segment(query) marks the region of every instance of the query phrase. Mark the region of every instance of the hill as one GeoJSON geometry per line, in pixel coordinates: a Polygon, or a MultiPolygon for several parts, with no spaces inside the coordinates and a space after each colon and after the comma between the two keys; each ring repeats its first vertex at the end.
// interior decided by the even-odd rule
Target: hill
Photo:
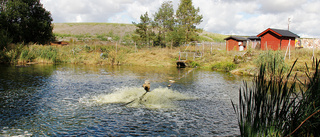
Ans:
{"type": "MultiPolygon", "coordinates": [[[[108,39],[119,40],[130,39],[131,34],[133,34],[136,28],[133,24],[128,24],[108,23],[54,23],[54,27],[53,31],[59,41],[60,40],[70,41],[70,39],[81,40],[91,39],[95,39],[103,41],[107,41],[108,39]]],[[[223,39],[227,37],[226,35],[218,34],[204,31],[200,34],[200,41],[213,42],[221,42],[225,41],[223,39]]]]}

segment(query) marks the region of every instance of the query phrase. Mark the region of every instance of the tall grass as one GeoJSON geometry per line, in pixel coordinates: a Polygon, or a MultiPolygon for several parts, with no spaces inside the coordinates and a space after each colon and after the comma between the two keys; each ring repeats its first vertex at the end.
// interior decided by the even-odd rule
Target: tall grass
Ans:
{"type": "Polygon", "coordinates": [[[276,59],[274,58],[272,62],[268,65],[272,65],[272,70],[270,74],[266,75],[267,69],[266,64],[261,64],[258,76],[252,81],[253,85],[249,87],[246,81],[243,86],[239,91],[239,104],[237,105],[232,101],[233,108],[238,117],[238,123],[240,130],[241,136],[288,136],[286,135],[295,136],[319,136],[320,123],[319,114],[320,104],[319,98],[320,98],[319,66],[320,60],[315,63],[315,72],[311,72],[307,71],[308,81],[302,84],[299,89],[297,85],[299,80],[294,76],[290,75],[297,59],[287,74],[284,73],[283,68],[276,70],[276,59]]]}
{"type": "Polygon", "coordinates": [[[266,73],[272,73],[276,74],[277,73],[281,70],[285,72],[287,72],[289,70],[289,66],[285,63],[284,56],[278,49],[278,51],[274,51],[268,50],[270,51],[260,53],[260,54],[254,62],[255,62],[256,66],[258,66],[263,63],[266,70],[265,74],[266,73]]]}

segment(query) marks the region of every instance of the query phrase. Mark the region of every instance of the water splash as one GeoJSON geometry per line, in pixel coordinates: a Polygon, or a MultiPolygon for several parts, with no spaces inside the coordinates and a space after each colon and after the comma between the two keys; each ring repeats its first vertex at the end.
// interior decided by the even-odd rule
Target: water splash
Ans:
{"type": "Polygon", "coordinates": [[[119,89],[112,93],[104,95],[99,95],[92,98],[92,101],[96,103],[97,104],[105,104],[126,103],[132,101],[134,101],[133,102],[125,106],[132,107],[144,107],[153,109],[170,108],[176,108],[175,101],[188,100],[195,99],[195,98],[188,95],[177,92],[167,88],[160,87],[155,89],[150,92],[149,92],[142,97],[142,96],[145,92],[144,88],[138,87],[127,87],[119,89]]]}

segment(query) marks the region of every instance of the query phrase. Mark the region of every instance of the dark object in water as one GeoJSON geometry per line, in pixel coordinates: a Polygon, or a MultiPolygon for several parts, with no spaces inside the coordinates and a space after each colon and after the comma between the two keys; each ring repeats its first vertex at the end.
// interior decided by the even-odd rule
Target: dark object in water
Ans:
{"type": "MultiPolygon", "coordinates": [[[[142,87],[147,91],[140,97],[139,98],[139,102],[141,102],[141,101],[146,94],[146,93],[150,92],[150,82],[147,80],[146,80],[142,87]]],[[[124,106],[125,106],[135,101],[136,100],[138,99],[135,99],[123,105],[124,106]]]]}
{"type": "Polygon", "coordinates": [[[149,92],[150,90],[150,82],[147,80],[146,80],[142,87],[147,91],[145,92],[149,92]]]}

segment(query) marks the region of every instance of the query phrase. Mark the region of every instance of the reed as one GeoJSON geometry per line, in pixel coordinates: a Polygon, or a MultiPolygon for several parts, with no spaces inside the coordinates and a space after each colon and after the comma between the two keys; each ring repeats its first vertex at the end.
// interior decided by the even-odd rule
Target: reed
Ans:
{"type": "Polygon", "coordinates": [[[296,75],[291,75],[294,66],[297,61],[297,59],[287,74],[284,73],[283,68],[276,71],[276,59],[271,63],[272,67],[271,73],[267,75],[267,69],[265,64],[261,64],[259,74],[254,79],[250,88],[246,81],[239,91],[239,101],[238,105],[231,101],[235,112],[238,117],[238,123],[240,130],[241,136],[287,136],[285,135],[294,136],[319,136],[319,122],[320,124],[319,115],[314,113],[319,111],[319,99],[320,95],[319,88],[320,85],[319,80],[319,64],[320,60],[315,63],[315,72],[311,72],[307,71],[308,81],[303,84],[298,88],[299,81],[296,77],[296,75]],[[305,120],[312,115],[313,117],[306,121],[305,120]],[[304,121],[305,121],[303,125],[300,124],[304,121]],[[301,126],[297,129],[299,125],[301,126]],[[296,128],[297,130],[293,132],[296,128]]]}

